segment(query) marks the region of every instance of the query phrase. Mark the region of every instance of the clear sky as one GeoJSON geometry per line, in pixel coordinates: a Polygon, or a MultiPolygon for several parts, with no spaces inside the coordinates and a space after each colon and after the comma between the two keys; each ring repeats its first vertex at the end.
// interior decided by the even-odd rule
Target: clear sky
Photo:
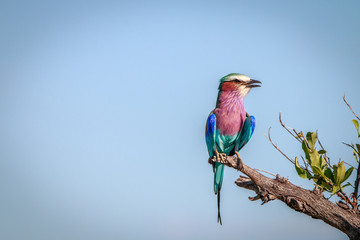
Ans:
{"type": "Polygon", "coordinates": [[[252,90],[245,102],[247,111],[256,117],[257,126],[250,142],[240,153],[248,165],[288,177],[293,183],[312,189],[312,184],[297,177],[293,166],[274,149],[264,136],[271,125],[273,139],[291,157],[301,154],[301,147],[279,126],[277,114],[281,111],[286,124],[303,131],[319,130],[320,139],[334,162],[341,158],[352,163],[352,154],[341,142],[356,142],[356,135],[351,121],[353,116],[341,99],[345,92],[355,111],[360,112],[360,6],[359,1],[89,1],[4,1],[0,2],[0,231],[0,240],[25,240],[172,239],[319,239],[335,240],[348,238],[343,234],[320,221],[290,210],[282,202],[274,201],[264,205],[247,199],[255,193],[236,187],[234,183],[239,173],[232,169],[226,169],[222,191],[222,209],[223,227],[216,223],[216,198],[213,193],[213,172],[209,164],[204,137],[205,120],[215,104],[219,78],[231,72],[243,73],[263,82],[263,87],[252,90]]]}

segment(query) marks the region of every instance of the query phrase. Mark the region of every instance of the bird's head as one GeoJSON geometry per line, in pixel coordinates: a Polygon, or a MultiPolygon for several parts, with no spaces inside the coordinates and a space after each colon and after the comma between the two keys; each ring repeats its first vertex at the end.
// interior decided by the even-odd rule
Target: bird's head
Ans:
{"type": "Polygon", "coordinates": [[[257,80],[252,79],[249,77],[243,74],[236,73],[232,73],[227,75],[220,79],[220,81],[219,90],[224,91],[238,91],[240,95],[244,96],[244,97],[249,93],[250,89],[256,87],[260,87],[261,82],[257,80]]]}

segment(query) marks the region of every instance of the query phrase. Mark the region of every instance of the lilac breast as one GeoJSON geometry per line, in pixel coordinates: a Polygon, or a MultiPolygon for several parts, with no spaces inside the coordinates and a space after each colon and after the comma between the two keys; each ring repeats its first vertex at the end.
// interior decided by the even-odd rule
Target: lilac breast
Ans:
{"type": "Polygon", "coordinates": [[[234,135],[241,131],[246,117],[246,112],[244,108],[244,98],[239,95],[237,91],[226,91],[221,93],[219,97],[217,107],[214,111],[217,121],[216,127],[219,129],[221,134],[226,135],[234,135]]]}

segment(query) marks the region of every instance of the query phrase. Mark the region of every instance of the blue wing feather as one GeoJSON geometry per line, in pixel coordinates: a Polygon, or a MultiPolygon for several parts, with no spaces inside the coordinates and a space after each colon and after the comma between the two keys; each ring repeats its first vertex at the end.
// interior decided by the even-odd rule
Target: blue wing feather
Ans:
{"type": "MultiPolygon", "coordinates": [[[[216,122],[216,116],[212,111],[207,119],[205,132],[206,142],[210,158],[212,158],[215,152],[215,150],[220,150],[222,149],[217,149],[217,145],[216,140],[219,140],[217,135],[216,122]]],[[[220,211],[220,192],[222,184],[223,179],[224,165],[220,163],[217,162],[213,164],[214,174],[214,191],[216,195],[217,193],[218,209],[218,223],[219,221],[221,225],[222,224],[221,220],[220,211]]]]}
{"type": "Polygon", "coordinates": [[[248,117],[247,117],[244,123],[241,133],[240,133],[236,144],[235,151],[240,151],[247,143],[251,138],[255,128],[255,118],[254,116],[250,116],[248,117]]]}
{"type": "Polygon", "coordinates": [[[212,158],[214,154],[214,152],[216,148],[216,117],[214,113],[210,113],[206,123],[206,129],[205,134],[208,151],[210,158],[212,158]]]}

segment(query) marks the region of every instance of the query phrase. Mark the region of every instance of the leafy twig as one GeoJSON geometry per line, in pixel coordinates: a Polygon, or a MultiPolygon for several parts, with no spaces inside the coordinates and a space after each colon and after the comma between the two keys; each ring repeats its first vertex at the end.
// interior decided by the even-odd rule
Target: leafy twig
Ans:
{"type": "Polygon", "coordinates": [[[360,155],[358,151],[357,151],[353,145],[348,144],[344,142],[342,142],[343,144],[351,148],[359,155],[360,155]]]}

